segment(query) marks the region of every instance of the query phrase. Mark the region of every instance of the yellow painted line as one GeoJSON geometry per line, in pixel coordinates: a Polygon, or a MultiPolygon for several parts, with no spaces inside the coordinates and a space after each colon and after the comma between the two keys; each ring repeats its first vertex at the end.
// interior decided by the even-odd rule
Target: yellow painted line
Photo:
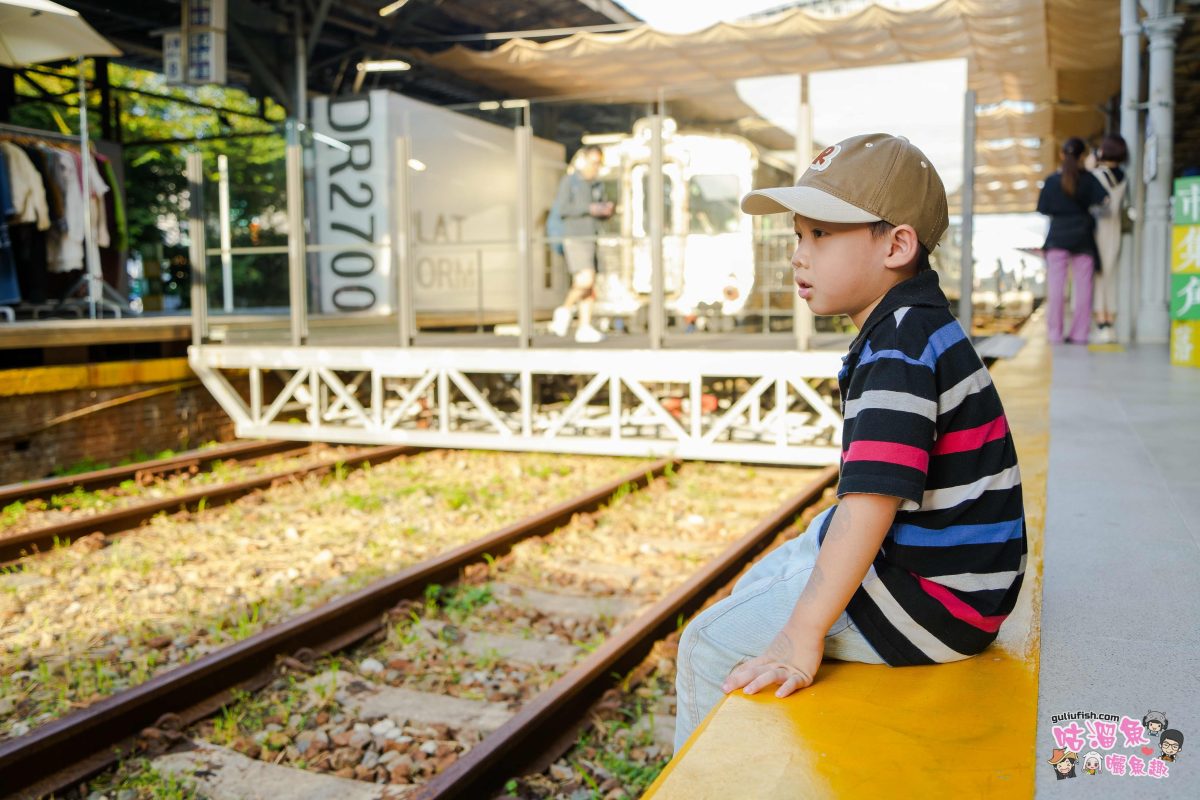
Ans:
{"type": "Polygon", "coordinates": [[[195,378],[185,357],[153,360],[109,362],[85,365],[4,370],[0,372],[0,396],[19,396],[73,390],[103,388],[151,383],[162,383],[195,378]]]}
{"type": "Polygon", "coordinates": [[[728,696],[717,706],[643,797],[655,800],[781,800],[787,798],[949,797],[1024,798],[1033,796],[1035,776],[1043,537],[1049,433],[1050,348],[1046,345],[1040,313],[1025,326],[1026,345],[1015,359],[999,362],[992,369],[1015,438],[1022,475],[1029,545],[1026,579],[1017,605],[994,645],[978,657],[950,664],[904,668],[826,661],[814,685],[782,701],[770,694],[728,696]]]}
{"type": "Polygon", "coordinates": [[[1098,343],[1096,344],[1089,344],[1088,347],[1089,352],[1115,352],[1117,353],[1125,351],[1125,347],[1118,343],[1098,343]]]}

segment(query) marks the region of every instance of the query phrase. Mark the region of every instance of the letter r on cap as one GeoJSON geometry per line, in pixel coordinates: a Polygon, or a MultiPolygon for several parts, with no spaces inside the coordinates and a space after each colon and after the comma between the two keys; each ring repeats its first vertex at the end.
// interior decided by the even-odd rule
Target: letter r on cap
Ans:
{"type": "Polygon", "coordinates": [[[829,166],[831,162],[841,151],[841,146],[835,144],[824,149],[811,163],[810,168],[819,171],[823,171],[829,166]]]}

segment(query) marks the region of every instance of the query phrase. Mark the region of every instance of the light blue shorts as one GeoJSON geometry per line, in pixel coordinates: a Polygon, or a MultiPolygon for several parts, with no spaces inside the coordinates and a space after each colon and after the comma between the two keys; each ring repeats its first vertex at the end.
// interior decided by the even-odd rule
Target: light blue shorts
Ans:
{"type": "MultiPolygon", "coordinates": [[[[737,664],[762,654],[790,617],[807,582],[817,558],[819,530],[834,509],[830,508],[814,519],[805,533],[787,542],[756,563],[736,584],[730,595],[702,612],[689,623],[681,639],[677,664],[677,722],[675,744],[677,751],[699,723],[724,695],[719,686],[737,664]]],[[[825,638],[825,658],[876,664],[885,663],[863,636],[844,611],[833,624],[825,638]]]]}

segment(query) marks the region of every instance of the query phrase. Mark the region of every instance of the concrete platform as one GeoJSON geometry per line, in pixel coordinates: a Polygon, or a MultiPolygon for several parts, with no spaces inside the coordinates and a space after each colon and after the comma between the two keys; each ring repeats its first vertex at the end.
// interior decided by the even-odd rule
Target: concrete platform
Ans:
{"type": "MultiPolygon", "coordinates": [[[[1050,411],[1051,427],[1044,564],[1043,625],[1037,736],[1037,792],[1044,797],[1200,798],[1200,757],[1190,752],[1200,748],[1200,629],[1195,622],[1200,616],[1200,370],[1169,366],[1167,346],[1134,346],[1119,352],[1065,345],[1054,347],[1050,411]],[[1047,761],[1055,744],[1052,716],[1081,711],[1140,719],[1150,710],[1161,711],[1187,739],[1167,778],[1077,772],[1079,778],[1057,780],[1047,761]]],[[[1157,739],[1149,756],[1123,746],[1121,734],[1112,752],[1084,743],[1081,756],[1093,750],[1157,758],[1157,739]]]]}

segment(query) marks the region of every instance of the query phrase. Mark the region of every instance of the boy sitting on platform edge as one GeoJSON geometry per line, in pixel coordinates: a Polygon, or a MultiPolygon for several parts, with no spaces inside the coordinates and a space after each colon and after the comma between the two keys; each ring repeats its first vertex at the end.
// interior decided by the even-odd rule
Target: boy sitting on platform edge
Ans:
{"type": "Polygon", "coordinates": [[[923,153],[904,138],[871,133],[850,138],[823,150],[794,186],[757,190],[744,197],[741,209],[750,214],[793,212],[797,246],[791,262],[799,294],[817,315],[847,314],[859,329],[838,375],[844,418],[838,504],[815,518],[806,532],[763,558],[738,581],[731,595],[700,613],[684,630],[678,653],[676,752],[724,694],[740,689],[751,694],[775,684],[780,698],[812,684],[823,657],[895,666],[941,663],[968,658],[985,650],[1016,603],[1026,563],[1025,523],[1016,453],[998,393],[965,332],[952,315],[928,256],[949,226],[943,182],[923,153]]]}

